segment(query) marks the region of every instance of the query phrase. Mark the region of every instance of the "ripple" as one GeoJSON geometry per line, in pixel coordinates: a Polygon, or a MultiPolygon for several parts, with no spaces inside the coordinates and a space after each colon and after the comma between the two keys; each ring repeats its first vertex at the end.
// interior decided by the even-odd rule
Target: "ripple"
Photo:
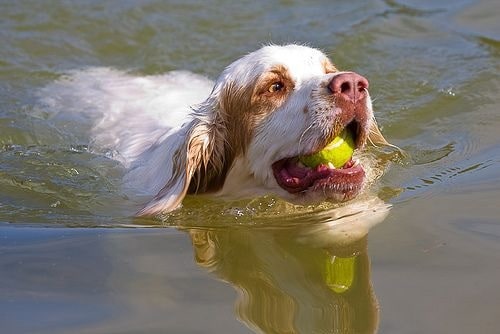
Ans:
{"type": "Polygon", "coordinates": [[[462,220],[451,223],[458,228],[458,229],[468,233],[471,233],[491,241],[498,242],[500,239],[500,224],[496,221],[491,221],[483,219],[480,219],[476,221],[467,220],[462,220]]]}
{"type": "MultiPolygon", "coordinates": [[[[287,228],[301,226],[316,226],[320,228],[328,227],[328,231],[335,230],[333,226],[338,226],[343,229],[353,222],[360,222],[357,227],[364,226],[361,230],[367,232],[370,227],[382,221],[390,210],[390,206],[376,196],[366,196],[342,205],[329,203],[312,206],[299,206],[268,196],[259,198],[249,201],[230,202],[203,200],[193,197],[187,197],[182,208],[171,213],[159,216],[159,225],[186,228],[216,228],[236,226],[258,228],[287,228]]],[[[135,223],[152,225],[151,219],[136,219],[135,223]]]]}
{"type": "Polygon", "coordinates": [[[439,161],[450,155],[451,153],[455,151],[455,143],[449,143],[441,147],[433,149],[426,149],[419,147],[414,146],[405,148],[410,153],[411,159],[414,165],[423,165],[428,164],[439,161]]]}
{"type": "Polygon", "coordinates": [[[499,165],[500,161],[497,157],[499,149],[495,146],[472,154],[473,150],[469,148],[462,151],[452,157],[447,154],[441,158],[449,160],[435,165],[430,163],[436,161],[432,159],[426,161],[426,159],[419,160],[420,164],[415,164],[425,169],[420,170],[420,174],[404,187],[408,192],[400,199],[411,197],[429,196],[438,192],[446,191],[452,188],[456,188],[458,184],[462,184],[462,188],[467,184],[476,184],[475,188],[486,190],[497,185],[489,175],[492,174],[492,169],[499,165]]]}

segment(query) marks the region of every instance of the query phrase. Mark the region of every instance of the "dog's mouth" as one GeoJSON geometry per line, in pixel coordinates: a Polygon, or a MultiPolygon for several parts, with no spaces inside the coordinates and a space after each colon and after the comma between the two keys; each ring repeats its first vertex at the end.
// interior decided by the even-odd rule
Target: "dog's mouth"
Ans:
{"type": "MultiPolygon", "coordinates": [[[[299,156],[295,156],[282,159],[273,163],[272,167],[275,179],[280,187],[292,194],[298,194],[317,193],[323,198],[341,202],[349,200],[357,196],[362,189],[365,178],[365,172],[359,160],[355,159],[351,156],[343,166],[336,168],[331,164],[321,163],[314,167],[309,167],[300,162],[299,156]]],[[[355,149],[359,149],[364,146],[365,138],[365,134],[360,133],[360,126],[355,122],[353,122],[346,127],[352,129],[354,135],[355,149]]],[[[320,147],[315,151],[319,151],[324,147],[320,147]]]]}

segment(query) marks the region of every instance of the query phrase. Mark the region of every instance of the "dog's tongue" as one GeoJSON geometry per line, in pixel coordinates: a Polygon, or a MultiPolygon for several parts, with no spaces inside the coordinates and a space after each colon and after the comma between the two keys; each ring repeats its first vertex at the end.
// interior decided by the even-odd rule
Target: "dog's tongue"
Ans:
{"type": "Polygon", "coordinates": [[[286,169],[290,176],[299,178],[303,178],[307,176],[307,174],[311,171],[306,168],[300,166],[296,164],[290,163],[286,165],[286,169]]]}
{"type": "Polygon", "coordinates": [[[298,193],[306,190],[319,182],[323,182],[322,185],[336,185],[339,189],[352,183],[360,183],[364,175],[364,171],[361,165],[355,165],[352,160],[348,161],[342,168],[334,169],[328,167],[327,165],[321,164],[313,168],[306,167],[297,163],[297,159],[284,159],[273,164],[273,169],[276,180],[281,187],[291,193],[298,193]]]}
{"type": "Polygon", "coordinates": [[[298,165],[295,161],[289,160],[274,165],[275,172],[279,177],[277,178],[278,182],[290,192],[299,192],[308,188],[318,179],[326,177],[334,171],[324,165],[320,165],[314,168],[309,168],[298,165]]]}

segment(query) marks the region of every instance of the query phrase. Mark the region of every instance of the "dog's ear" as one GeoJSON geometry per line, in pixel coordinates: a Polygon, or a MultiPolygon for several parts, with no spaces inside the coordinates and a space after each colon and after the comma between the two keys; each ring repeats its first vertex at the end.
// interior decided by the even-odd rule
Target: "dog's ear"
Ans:
{"type": "Polygon", "coordinates": [[[186,194],[215,191],[222,187],[226,175],[232,161],[231,155],[227,152],[227,144],[224,138],[224,133],[216,116],[208,117],[199,114],[187,125],[188,129],[182,143],[172,156],[172,175],[166,184],[149,203],[137,213],[137,216],[151,216],[172,211],[179,207],[186,194]]]}

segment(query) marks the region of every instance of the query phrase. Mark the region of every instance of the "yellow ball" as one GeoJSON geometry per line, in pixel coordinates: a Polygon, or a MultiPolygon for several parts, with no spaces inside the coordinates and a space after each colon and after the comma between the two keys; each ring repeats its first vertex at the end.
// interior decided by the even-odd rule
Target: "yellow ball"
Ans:
{"type": "Polygon", "coordinates": [[[350,160],[353,154],[355,147],[354,139],[350,131],[344,129],[339,135],[322,150],[314,154],[300,157],[298,160],[308,167],[314,168],[319,165],[322,164],[328,165],[329,162],[336,168],[340,168],[347,162],[350,160]]]}
{"type": "Polygon", "coordinates": [[[328,259],[326,265],[325,276],[326,284],[335,292],[340,294],[345,292],[351,288],[355,279],[356,271],[356,267],[357,257],[351,257],[343,258],[339,257],[335,257],[331,259],[328,259]]]}

